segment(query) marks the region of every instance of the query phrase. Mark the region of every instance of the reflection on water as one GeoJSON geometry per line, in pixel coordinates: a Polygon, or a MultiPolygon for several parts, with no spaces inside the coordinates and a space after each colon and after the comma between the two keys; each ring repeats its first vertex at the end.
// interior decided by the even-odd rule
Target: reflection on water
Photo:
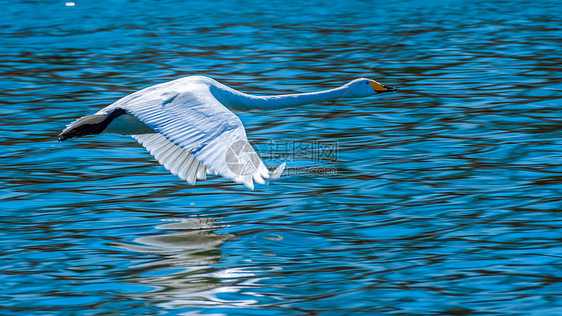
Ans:
{"type": "MultiPolygon", "coordinates": [[[[254,275],[248,270],[242,269],[232,269],[220,270],[213,267],[221,260],[220,246],[235,236],[224,233],[214,233],[213,230],[222,228],[217,223],[216,219],[208,218],[186,218],[182,219],[168,219],[169,223],[163,224],[155,227],[162,230],[170,230],[178,232],[135,238],[134,244],[116,243],[111,245],[143,254],[152,253],[159,254],[159,259],[130,267],[135,273],[128,276],[129,282],[142,284],[154,288],[148,295],[140,295],[141,298],[153,301],[166,308],[178,308],[204,301],[205,304],[213,304],[214,298],[217,294],[228,290],[229,284],[222,284],[223,280],[239,277],[250,277],[254,275]]],[[[133,294],[134,298],[138,299],[140,294],[133,294]]]]}
{"type": "MultiPolygon", "coordinates": [[[[560,1],[425,2],[417,1],[367,3],[350,1],[335,4],[313,1],[247,3],[112,1],[99,1],[64,7],[64,3],[20,2],[3,7],[0,62],[0,139],[2,143],[0,184],[0,314],[122,314],[309,315],[423,314],[560,315],[561,234],[562,158],[560,95],[560,1]],[[117,135],[105,135],[59,144],[55,135],[73,118],[88,114],[140,88],[191,74],[206,74],[243,91],[260,94],[312,91],[335,87],[356,77],[370,77],[400,88],[398,93],[369,98],[318,104],[293,109],[239,114],[253,143],[266,155],[271,143],[337,143],[337,158],[325,160],[285,151],[289,170],[334,169],[328,176],[298,171],[252,191],[216,177],[192,187],[163,170],[133,139],[117,135]]],[[[267,165],[278,165],[276,159],[265,159],[267,165]]]]}

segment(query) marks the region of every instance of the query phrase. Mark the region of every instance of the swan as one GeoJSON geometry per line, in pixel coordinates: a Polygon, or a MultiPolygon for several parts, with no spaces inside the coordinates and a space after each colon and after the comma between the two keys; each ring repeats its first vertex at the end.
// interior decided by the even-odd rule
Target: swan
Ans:
{"type": "Polygon", "coordinates": [[[245,94],[205,76],[190,76],[148,87],[124,97],[94,114],[82,117],[67,125],[59,136],[59,142],[74,138],[106,132],[130,135],[146,148],[155,157],[158,162],[175,175],[191,184],[195,184],[196,180],[205,180],[207,174],[216,174],[242,184],[251,189],[254,189],[254,182],[264,184],[266,179],[278,178],[285,167],[285,162],[270,173],[259,156],[248,142],[243,124],[232,111],[245,111],[278,109],[319,102],[349,98],[365,97],[385,92],[396,91],[396,88],[383,85],[373,80],[362,78],[354,80],[338,88],[313,93],[291,94],[271,96],[258,96],[245,94]]]}

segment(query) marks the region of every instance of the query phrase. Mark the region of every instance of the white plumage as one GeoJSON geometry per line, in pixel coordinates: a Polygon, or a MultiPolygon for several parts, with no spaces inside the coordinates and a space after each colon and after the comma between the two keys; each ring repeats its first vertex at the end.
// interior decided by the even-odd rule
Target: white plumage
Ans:
{"type": "Polygon", "coordinates": [[[281,108],[347,97],[361,97],[377,93],[397,90],[367,79],[357,79],[339,88],[321,92],[265,97],[244,94],[207,77],[192,76],[153,86],[131,94],[106,107],[94,115],[85,116],[68,125],[61,134],[60,141],[72,138],[105,132],[110,132],[130,135],[140,143],[168,170],[191,184],[195,184],[196,180],[206,180],[206,174],[217,174],[253,189],[255,182],[263,184],[266,179],[279,177],[285,166],[281,165],[271,174],[253,148],[249,145],[244,127],[240,119],[230,110],[241,111],[281,108]]]}

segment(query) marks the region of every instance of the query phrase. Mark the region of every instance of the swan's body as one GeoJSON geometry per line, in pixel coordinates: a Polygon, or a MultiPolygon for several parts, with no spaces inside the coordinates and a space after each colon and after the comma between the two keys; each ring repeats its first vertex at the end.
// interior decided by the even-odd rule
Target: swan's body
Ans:
{"type": "Polygon", "coordinates": [[[59,141],[77,137],[108,132],[130,135],[143,145],[165,168],[192,184],[197,180],[204,180],[207,173],[214,173],[243,184],[252,189],[255,182],[263,184],[265,179],[278,177],[284,168],[284,163],[271,174],[248,142],[242,122],[232,111],[245,111],[265,109],[276,109],[349,97],[361,97],[383,92],[397,90],[367,79],[358,79],[338,88],[321,92],[263,97],[244,94],[214,80],[203,76],[191,76],[149,87],[127,96],[106,107],[95,114],[83,117],[70,124],[60,135],[59,141]]]}

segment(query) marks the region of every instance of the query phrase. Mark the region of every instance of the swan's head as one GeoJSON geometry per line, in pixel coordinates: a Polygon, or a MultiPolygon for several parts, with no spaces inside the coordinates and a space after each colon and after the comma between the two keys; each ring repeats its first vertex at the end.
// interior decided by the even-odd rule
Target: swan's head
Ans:
{"type": "Polygon", "coordinates": [[[369,79],[364,78],[360,78],[352,81],[346,85],[348,89],[347,97],[365,97],[380,93],[397,91],[397,89],[393,87],[383,85],[376,81],[369,79]]]}

